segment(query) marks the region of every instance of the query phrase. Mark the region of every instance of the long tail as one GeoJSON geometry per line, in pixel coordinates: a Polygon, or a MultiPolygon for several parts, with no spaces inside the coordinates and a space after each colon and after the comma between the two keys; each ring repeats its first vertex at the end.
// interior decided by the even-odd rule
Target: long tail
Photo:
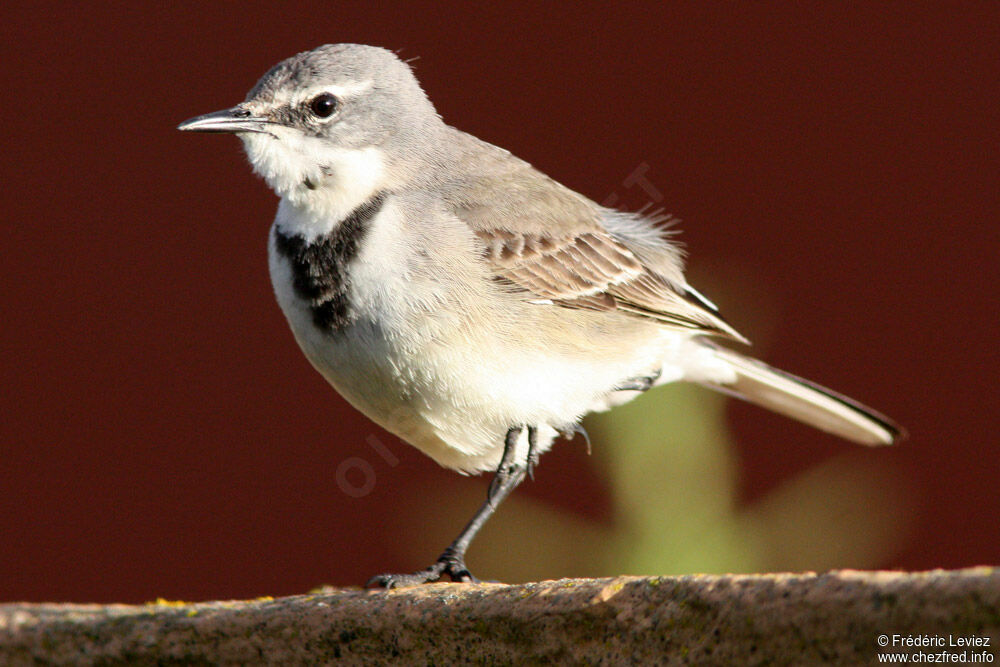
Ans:
{"type": "Polygon", "coordinates": [[[711,344],[716,356],[735,371],[736,381],[727,384],[703,383],[707,387],[724,392],[849,440],[866,445],[890,445],[906,437],[904,429],[887,417],[851,399],[819,385],[772,367],[760,361],[711,344]]]}

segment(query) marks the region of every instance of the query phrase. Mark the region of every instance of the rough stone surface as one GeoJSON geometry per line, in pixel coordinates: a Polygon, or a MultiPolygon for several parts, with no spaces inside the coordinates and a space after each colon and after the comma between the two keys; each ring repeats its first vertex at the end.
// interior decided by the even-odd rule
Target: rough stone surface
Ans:
{"type": "Polygon", "coordinates": [[[342,589],[272,600],[128,605],[0,604],[0,664],[325,664],[376,664],[384,662],[446,665],[467,662],[491,664],[875,664],[880,652],[949,651],[987,652],[996,662],[1000,637],[1000,569],[977,569],[915,573],[841,571],[824,574],[644,577],[551,581],[518,585],[436,584],[387,592],[342,589]],[[953,643],[959,638],[980,638],[990,646],[933,648],[879,647],[879,635],[940,637],[953,643]]]}

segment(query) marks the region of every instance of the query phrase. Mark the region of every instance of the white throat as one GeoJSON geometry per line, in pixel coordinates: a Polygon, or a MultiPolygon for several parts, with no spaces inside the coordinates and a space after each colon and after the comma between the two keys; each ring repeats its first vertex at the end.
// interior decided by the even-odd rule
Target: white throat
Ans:
{"type": "Polygon", "coordinates": [[[385,187],[383,153],[374,146],[358,149],[332,147],[321,139],[282,129],[277,137],[261,134],[242,134],[241,138],[254,169],[281,198],[276,222],[286,233],[303,235],[308,241],[327,234],[355,209],[385,187]]]}

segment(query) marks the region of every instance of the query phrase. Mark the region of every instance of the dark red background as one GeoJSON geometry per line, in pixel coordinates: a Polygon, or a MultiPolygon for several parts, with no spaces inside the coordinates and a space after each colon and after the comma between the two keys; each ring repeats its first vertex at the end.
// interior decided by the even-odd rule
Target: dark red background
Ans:
{"type": "MultiPolygon", "coordinates": [[[[0,364],[0,599],[146,600],[159,595],[192,599],[300,592],[318,583],[358,584],[375,571],[424,565],[393,560],[380,527],[400,504],[415,502],[424,487],[475,484],[438,467],[357,415],[313,372],[296,348],[272,296],[266,270],[265,237],[277,200],[250,172],[235,138],[180,135],[178,121],[236,103],[270,65],[294,53],[327,42],[356,41],[402,50],[447,121],[513,151],[570,186],[599,200],[616,191],[629,207],[646,201],[621,181],[644,162],[669,211],[683,218],[693,277],[773,363],[872,403],[908,426],[913,438],[897,450],[866,453],[913,488],[917,530],[887,567],[953,567],[1000,562],[1000,451],[996,437],[997,11],[994,3],[895,3],[772,5],[685,3],[595,9],[527,3],[484,10],[411,4],[398,8],[301,1],[286,3],[197,3],[186,7],[5,5],[3,11],[3,358],[0,364]],[[378,488],[355,502],[332,483],[337,464],[352,455],[372,456],[364,437],[374,432],[403,462],[377,468],[378,488]],[[744,299],[724,286],[742,283],[744,299]]],[[[729,416],[738,438],[744,501],[848,446],[750,407],[732,404],[729,416]]],[[[558,472],[519,492],[594,516],[606,511],[599,475],[586,456],[558,447],[543,464],[558,472]]],[[[429,559],[442,545],[426,544],[429,559]]]]}

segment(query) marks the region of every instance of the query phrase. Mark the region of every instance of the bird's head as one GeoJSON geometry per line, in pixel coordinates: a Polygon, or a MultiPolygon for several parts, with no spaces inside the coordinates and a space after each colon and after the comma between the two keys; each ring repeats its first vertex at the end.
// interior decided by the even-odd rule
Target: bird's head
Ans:
{"type": "Polygon", "coordinates": [[[177,128],[186,131],[235,133],[241,138],[254,169],[278,195],[298,205],[321,206],[328,198],[336,208],[353,200],[362,201],[389,184],[389,172],[395,179],[406,178],[406,155],[420,154],[420,147],[428,142],[441,121],[407,64],[388,50],[372,46],[343,44],[322,46],[284,60],[265,74],[248,94],[245,101],[233,107],[187,120],[177,128]]]}

